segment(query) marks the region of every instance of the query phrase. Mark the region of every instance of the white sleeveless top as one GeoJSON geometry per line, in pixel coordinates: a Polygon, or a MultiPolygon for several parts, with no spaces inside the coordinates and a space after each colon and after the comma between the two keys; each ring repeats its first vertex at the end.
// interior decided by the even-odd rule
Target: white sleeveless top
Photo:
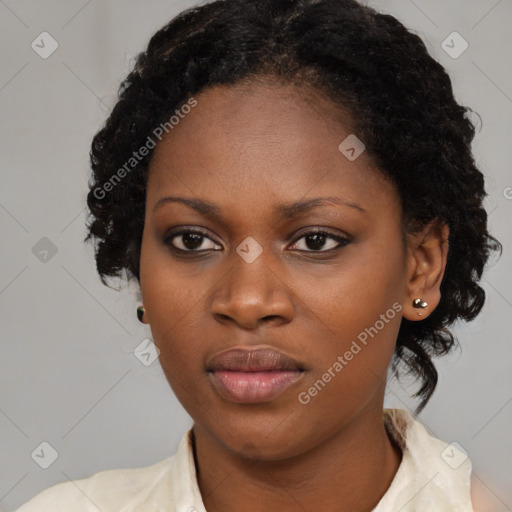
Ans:
{"type": "MultiPolygon", "coordinates": [[[[144,467],[101,471],[87,478],[57,484],[42,491],[19,508],[17,512],[206,512],[197,483],[190,430],[184,434],[174,455],[152,465],[144,467]]],[[[384,409],[383,414],[386,429],[403,451],[402,461],[389,488],[372,512],[474,512],[470,495],[470,480],[472,467],[469,457],[458,448],[429,435],[424,427],[403,409],[384,409]]]]}

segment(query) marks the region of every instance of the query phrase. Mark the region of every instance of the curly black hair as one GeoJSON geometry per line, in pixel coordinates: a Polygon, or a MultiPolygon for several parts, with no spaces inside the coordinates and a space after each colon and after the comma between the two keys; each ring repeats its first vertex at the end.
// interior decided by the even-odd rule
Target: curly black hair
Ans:
{"type": "Polygon", "coordinates": [[[439,378],[431,357],[447,354],[458,342],[447,326],[459,319],[470,321],[482,310],[486,294],[478,283],[491,252],[502,248],[497,240],[488,233],[483,174],[477,168],[470,148],[476,129],[470,118],[471,109],[455,102],[449,75],[429,54],[420,37],[407,30],[397,19],[351,0],[218,0],[185,10],[152,36],[146,50],[138,55],[133,68],[119,88],[118,101],[101,130],[93,138],[90,156],[92,172],[87,199],[89,212],[85,242],[94,238],[97,270],[104,285],[107,277],[135,277],[140,285],[139,264],[144,219],[147,172],[153,149],[141,157],[137,150],[148,146],[155,128],[166,123],[175,111],[195,94],[213,85],[248,83],[270,77],[283,83],[308,86],[350,113],[355,125],[351,127],[383,174],[393,181],[401,199],[404,232],[413,232],[435,220],[449,226],[449,250],[439,305],[428,317],[418,323],[402,319],[391,369],[398,379],[403,369],[421,380],[421,388],[413,395],[421,399],[416,411],[421,412],[433,393],[439,378]]]}

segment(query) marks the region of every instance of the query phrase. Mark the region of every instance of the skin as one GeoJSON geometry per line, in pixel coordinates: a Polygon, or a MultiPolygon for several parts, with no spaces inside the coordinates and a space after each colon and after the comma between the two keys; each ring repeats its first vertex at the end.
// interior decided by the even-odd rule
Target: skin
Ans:
{"type": "Polygon", "coordinates": [[[399,198],[393,185],[374,165],[366,151],[350,162],[337,147],[351,133],[349,117],[311,90],[269,82],[209,88],[195,97],[198,103],[157,145],[150,164],[140,265],[140,284],[145,311],[144,322],[149,323],[163,369],[175,394],[194,421],[195,459],[199,487],[208,512],[246,510],[249,502],[252,511],[345,510],[360,512],[372,510],[387,490],[399,466],[402,454],[385,431],[382,415],[386,378],[402,316],[414,321],[424,319],[436,307],[447,255],[447,227],[433,225],[404,239],[399,198]],[[272,401],[255,404],[236,404],[218,396],[206,372],[206,360],[217,352],[238,345],[254,346],[271,345],[304,364],[306,370],[301,379],[272,401]],[[396,303],[404,306],[307,405],[299,403],[298,394],[308,390],[366,328],[371,326],[396,303]],[[357,207],[330,203],[285,220],[272,210],[279,204],[333,195],[357,207]],[[202,199],[218,205],[223,221],[211,219],[180,203],[170,201],[154,209],[160,199],[169,195],[202,199]],[[163,241],[175,226],[201,227],[208,235],[187,247],[183,235],[163,241]],[[242,259],[235,249],[249,236],[257,240],[263,251],[251,264],[242,259]],[[329,237],[317,249],[307,236],[315,226],[352,241],[344,247],[329,237]],[[429,303],[421,318],[411,302],[418,296],[429,303]],[[190,253],[180,257],[172,249],[172,244],[190,253]]]}

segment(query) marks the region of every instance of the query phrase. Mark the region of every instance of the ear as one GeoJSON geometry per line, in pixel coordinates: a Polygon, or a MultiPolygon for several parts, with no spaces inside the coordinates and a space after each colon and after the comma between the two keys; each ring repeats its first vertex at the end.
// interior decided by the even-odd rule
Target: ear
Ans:
{"type": "Polygon", "coordinates": [[[421,231],[408,236],[407,259],[407,281],[406,298],[403,309],[403,316],[407,319],[413,321],[421,320],[429,316],[439,303],[441,297],[440,288],[447,262],[449,230],[448,226],[436,219],[424,227],[421,231]],[[423,308],[414,307],[413,303],[416,299],[420,299],[424,306],[423,308]]]}

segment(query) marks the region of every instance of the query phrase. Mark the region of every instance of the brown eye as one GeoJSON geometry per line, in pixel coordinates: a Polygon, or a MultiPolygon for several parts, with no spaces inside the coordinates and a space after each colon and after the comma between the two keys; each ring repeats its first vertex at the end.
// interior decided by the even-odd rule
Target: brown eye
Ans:
{"type": "Polygon", "coordinates": [[[180,230],[182,231],[175,232],[165,238],[164,243],[180,251],[187,252],[198,252],[204,250],[218,250],[222,248],[212,240],[203,232],[199,230],[180,230]],[[208,240],[212,243],[209,244],[204,242],[208,240]]]}
{"type": "Polygon", "coordinates": [[[294,243],[295,248],[307,252],[326,252],[340,248],[347,245],[351,242],[348,238],[322,231],[312,231],[303,235],[298,241],[294,243]],[[306,248],[296,247],[302,239],[305,243],[301,244],[306,248]],[[327,250],[325,247],[327,243],[327,250]],[[329,239],[331,243],[328,243],[329,239]]]}

